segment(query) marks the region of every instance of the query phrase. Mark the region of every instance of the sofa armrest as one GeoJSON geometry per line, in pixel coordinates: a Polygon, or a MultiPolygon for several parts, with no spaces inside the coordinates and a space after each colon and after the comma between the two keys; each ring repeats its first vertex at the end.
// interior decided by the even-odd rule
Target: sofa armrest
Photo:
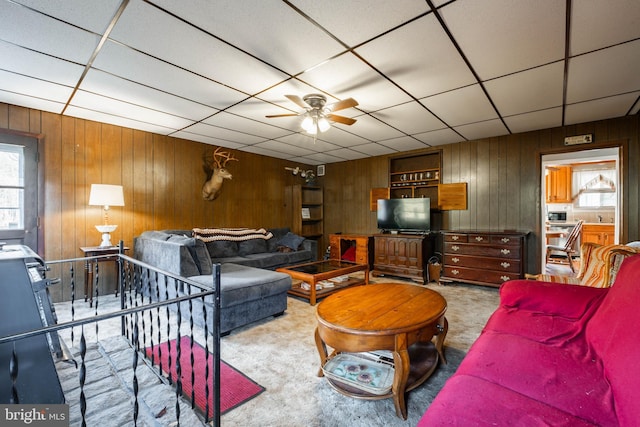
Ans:
{"type": "Polygon", "coordinates": [[[189,250],[185,245],[175,242],[137,237],[134,243],[134,257],[141,261],[158,268],[184,277],[188,277],[200,275],[199,270],[189,250]]]}
{"type": "Polygon", "coordinates": [[[311,261],[317,261],[318,255],[318,244],[317,240],[308,239],[304,238],[306,239],[302,242],[303,249],[311,252],[311,257],[312,255],[311,261]]]}
{"type": "Polygon", "coordinates": [[[598,305],[607,292],[607,288],[595,288],[552,282],[521,280],[513,280],[504,283],[500,289],[500,306],[508,310],[524,310],[573,319],[577,319],[583,316],[593,305],[598,305]]]}

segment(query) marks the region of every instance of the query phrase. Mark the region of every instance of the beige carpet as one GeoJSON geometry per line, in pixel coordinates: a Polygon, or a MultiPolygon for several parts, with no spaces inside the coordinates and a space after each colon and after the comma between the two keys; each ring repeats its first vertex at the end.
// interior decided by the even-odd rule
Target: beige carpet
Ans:
{"type": "MultiPolygon", "coordinates": [[[[447,365],[441,364],[430,379],[407,395],[408,420],[404,421],[396,416],[393,401],[389,399],[373,401],[356,399],[344,396],[335,391],[324,378],[318,377],[319,360],[313,336],[315,325],[315,307],[310,306],[306,300],[290,297],[285,315],[253,324],[236,330],[222,340],[221,352],[223,359],[266,388],[264,393],[221,417],[223,426],[363,426],[415,426],[437,392],[458,366],[460,361],[498,304],[498,289],[467,285],[454,285],[440,286],[432,282],[428,287],[441,293],[448,302],[447,316],[449,323],[449,330],[445,343],[445,357],[449,360],[447,365]]],[[[377,277],[374,282],[400,281],[377,277]]]]}

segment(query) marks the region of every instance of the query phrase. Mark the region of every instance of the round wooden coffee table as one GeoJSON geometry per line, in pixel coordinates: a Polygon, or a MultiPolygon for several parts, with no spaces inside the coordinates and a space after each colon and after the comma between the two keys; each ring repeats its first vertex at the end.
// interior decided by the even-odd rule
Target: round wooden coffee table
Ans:
{"type": "MultiPolygon", "coordinates": [[[[365,399],[380,399],[393,397],[397,416],[407,419],[405,393],[420,385],[434,372],[440,358],[446,364],[443,352],[443,346],[448,328],[447,320],[444,315],[446,311],[446,301],[438,292],[416,285],[393,283],[382,283],[365,286],[347,288],[328,297],[318,305],[317,312],[318,324],[314,335],[322,366],[340,352],[364,352],[376,350],[392,350],[395,369],[391,392],[383,395],[372,394],[331,379],[327,379],[335,389],[348,396],[365,399]],[[327,346],[333,348],[333,352],[328,356],[327,346]]],[[[317,376],[324,376],[321,368],[317,376]]]]}

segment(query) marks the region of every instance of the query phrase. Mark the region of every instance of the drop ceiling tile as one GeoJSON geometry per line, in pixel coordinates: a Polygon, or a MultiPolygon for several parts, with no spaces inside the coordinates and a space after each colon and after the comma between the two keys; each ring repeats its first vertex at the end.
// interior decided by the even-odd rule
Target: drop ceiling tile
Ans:
{"type": "Polygon", "coordinates": [[[211,125],[203,123],[196,123],[184,129],[187,132],[195,133],[213,138],[237,143],[238,144],[254,144],[263,141],[264,138],[248,134],[211,125]]]}
{"type": "Polygon", "coordinates": [[[175,130],[188,126],[194,121],[144,107],[119,100],[81,90],[78,90],[69,104],[81,109],[90,110],[103,113],[109,115],[132,119],[136,121],[152,124],[175,130]]]}
{"type": "Polygon", "coordinates": [[[415,97],[420,98],[474,83],[475,79],[449,39],[443,31],[433,15],[427,15],[356,49],[356,52],[371,64],[415,97]]]}
{"type": "Polygon", "coordinates": [[[313,165],[331,163],[341,161],[343,160],[327,153],[316,153],[310,155],[298,158],[294,158],[290,160],[313,165]]]}
{"type": "Polygon", "coordinates": [[[545,129],[562,126],[562,107],[555,107],[557,108],[552,108],[504,117],[505,122],[512,133],[526,132],[541,129],[545,129]]]}
{"type": "Polygon", "coordinates": [[[376,156],[390,154],[397,151],[384,145],[376,143],[369,143],[363,144],[353,148],[353,149],[371,156],[376,156]]]}
{"type": "Polygon", "coordinates": [[[294,4],[319,24],[348,45],[352,47],[387,31],[412,19],[430,10],[427,4],[422,0],[398,0],[391,2],[384,0],[352,0],[347,2],[340,0],[327,0],[320,2],[313,0],[292,0],[294,4]]]}
{"type": "Polygon", "coordinates": [[[243,147],[241,151],[247,152],[260,155],[277,158],[284,159],[289,159],[292,157],[290,154],[286,153],[277,152],[252,145],[250,146],[243,147]]]}
{"type": "Polygon", "coordinates": [[[133,0],[127,7],[111,34],[111,38],[127,45],[173,64],[178,64],[185,69],[247,93],[256,93],[287,78],[286,75],[269,66],[197,29],[139,0],[133,0]]]}
{"type": "Polygon", "coordinates": [[[167,135],[173,132],[174,129],[160,125],[141,121],[122,116],[115,115],[70,105],[65,111],[65,115],[78,118],[116,125],[117,126],[125,127],[163,135],[167,135]]]}
{"type": "Polygon", "coordinates": [[[279,141],[269,140],[271,141],[266,141],[251,145],[258,148],[276,151],[294,156],[302,156],[314,153],[309,149],[302,146],[287,143],[279,141]]]}
{"type": "Polygon", "coordinates": [[[90,33],[41,14],[13,2],[3,1],[0,4],[0,15],[2,19],[2,25],[0,25],[0,39],[11,43],[60,58],[84,64],[89,60],[100,39],[98,35],[90,33]]]}
{"type": "Polygon", "coordinates": [[[574,103],[619,94],[640,89],[640,40],[569,59],[567,94],[567,103],[574,103]]]}
{"type": "Polygon", "coordinates": [[[64,103],[60,103],[40,98],[38,98],[0,89],[0,102],[21,106],[27,108],[31,108],[54,113],[59,114],[64,108],[64,103]]]}
{"type": "Polygon", "coordinates": [[[225,108],[247,98],[245,94],[206,78],[127,47],[111,41],[107,41],[93,63],[93,67],[98,69],[144,85],[219,109],[225,108]]]}
{"type": "Polygon", "coordinates": [[[465,140],[464,138],[451,129],[447,128],[445,129],[438,130],[412,135],[412,136],[430,146],[434,146],[447,144],[460,142],[465,140]]]}
{"type": "Polygon", "coordinates": [[[345,148],[335,150],[329,151],[328,150],[327,154],[340,159],[343,161],[360,159],[368,157],[368,155],[362,152],[356,150],[345,148]]]}
{"type": "Polygon", "coordinates": [[[445,127],[444,123],[428,111],[424,106],[417,102],[411,102],[385,109],[370,114],[383,122],[399,130],[408,134],[420,133],[428,131],[440,129],[445,127]]]}
{"type": "Polygon", "coordinates": [[[348,131],[361,137],[372,141],[388,139],[403,136],[401,132],[387,125],[372,117],[365,115],[357,117],[357,122],[351,126],[348,127],[348,131]]]}
{"type": "Polygon", "coordinates": [[[485,87],[501,115],[512,115],[554,107],[562,105],[563,99],[564,61],[513,74],[485,82],[485,87]]]}
{"type": "Polygon", "coordinates": [[[68,61],[58,59],[27,49],[21,48],[17,46],[0,40],[0,58],[2,58],[1,67],[5,70],[10,71],[50,82],[74,87],[82,74],[84,67],[68,61]]]}
{"type": "Polygon", "coordinates": [[[269,138],[269,139],[278,138],[290,134],[291,131],[267,124],[226,112],[221,112],[202,121],[204,123],[219,127],[259,136],[264,139],[269,138]]]}
{"type": "Polygon", "coordinates": [[[473,140],[509,134],[501,121],[496,119],[497,120],[491,120],[459,126],[453,128],[468,140],[473,140]]]}
{"type": "Polygon", "coordinates": [[[338,146],[329,142],[317,138],[314,140],[313,136],[309,135],[305,133],[301,133],[297,134],[292,134],[278,139],[278,141],[283,142],[292,146],[296,147],[300,147],[311,152],[320,152],[330,150],[334,150],[339,148],[338,146]]]}
{"type": "Polygon", "coordinates": [[[378,143],[388,147],[397,152],[407,151],[419,149],[428,147],[427,145],[420,141],[412,137],[408,136],[403,137],[380,141],[378,143]]]}
{"type": "Polygon", "coordinates": [[[159,91],[97,70],[91,70],[86,76],[79,89],[136,105],[143,106],[150,109],[189,119],[193,121],[197,121],[216,113],[216,109],[159,91]]]}
{"type": "Polygon", "coordinates": [[[628,0],[612,2],[605,0],[593,0],[591,1],[573,1],[571,8],[571,36],[570,55],[574,56],[586,52],[611,46],[626,41],[640,38],[640,3],[636,0],[628,0]]]}
{"type": "Polygon", "coordinates": [[[478,84],[459,89],[426,98],[420,99],[421,103],[440,119],[450,126],[455,126],[492,119],[498,116],[478,84]]]}
{"type": "Polygon", "coordinates": [[[316,65],[345,50],[343,46],[319,28],[311,23],[284,2],[277,0],[264,0],[251,2],[232,0],[218,0],[214,2],[207,0],[194,0],[178,2],[171,0],[155,0],[159,5],[180,17],[186,19],[204,30],[273,65],[289,74],[294,75],[316,65]],[[308,46],[313,48],[300,49],[299,46],[308,46]]]}
{"type": "Polygon", "coordinates": [[[352,129],[355,124],[350,127],[346,126],[339,128],[335,125],[326,132],[322,133],[319,137],[320,139],[342,147],[351,147],[370,142],[370,141],[356,134],[352,133],[352,129]]]}
{"type": "Polygon", "coordinates": [[[195,133],[182,130],[171,134],[172,137],[180,138],[200,142],[211,145],[234,149],[239,149],[243,147],[243,144],[240,144],[229,141],[203,135],[195,133]]]}
{"type": "MultiPolygon", "coordinates": [[[[412,98],[353,54],[347,53],[331,60],[298,76],[302,80],[329,93],[338,99],[354,98],[359,104],[356,108],[365,111],[375,111],[393,105],[409,102],[412,98]]],[[[358,110],[348,109],[338,113],[351,117],[358,110]]]]}
{"type": "Polygon", "coordinates": [[[103,0],[97,1],[75,0],[54,1],[46,0],[13,0],[16,2],[37,10],[61,20],[72,24],[84,29],[101,34],[105,31],[111,20],[121,4],[121,0],[103,0]]]}
{"type": "Polygon", "coordinates": [[[440,9],[442,17],[467,58],[482,80],[493,78],[559,60],[564,57],[565,23],[565,2],[554,0],[520,1],[515,8],[513,0],[492,0],[486,1],[458,0],[440,9]]]}
{"type": "Polygon", "coordinates": [[[620,117],[626,114],[631,107],[637,100],[640,95],[640,91],[635,92],[575,104],[567,105],[565,112],[565,125],[568,125],[611,118],[620,117]]]}
{"type": "Polygon", "coordinates": [[[66,103],[73,91],[72,87],[51,83],[41,80],[5,71],[0,70],[0,90],[10,91],[22,95],[36,97],[45,100],[62,103],[66,103]]]}

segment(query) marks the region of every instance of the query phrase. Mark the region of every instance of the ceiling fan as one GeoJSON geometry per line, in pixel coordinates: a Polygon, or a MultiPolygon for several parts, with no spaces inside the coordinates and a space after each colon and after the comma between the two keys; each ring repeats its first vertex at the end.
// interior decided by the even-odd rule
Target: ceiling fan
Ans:
{"type": "Polygon", "coordinates": [[[304,112],[293,114],[266,115],[267,118],[274,118],[296,116],[304,116],[301,126],[307,133],[315,135],[330,128],[330,121],[348,125],[354,124],[356,120],[351,118],[333,114],[333,112],[357,106],[358,102],[352,98],[348,98],[329,105],[326,104],[327,100],[325,96],[321,94],[308,94],[301,98],[296,95],[284,95],[290,100],[305,110],[304,112]]]}

